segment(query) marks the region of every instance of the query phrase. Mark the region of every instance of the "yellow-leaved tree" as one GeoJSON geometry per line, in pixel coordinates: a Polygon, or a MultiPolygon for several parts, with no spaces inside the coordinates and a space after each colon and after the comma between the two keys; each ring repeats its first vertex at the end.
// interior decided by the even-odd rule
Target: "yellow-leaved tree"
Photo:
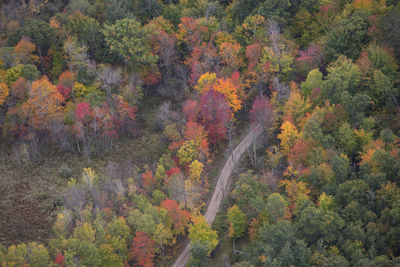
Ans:
{"type": "Polygon", "coordinates": [[[227,78],[223,78],[217,79],[216,74],[207,72],[202,75],[199,79],[195,89],[197,89],[201,95],[210,90],[213,90],[220,93],[224,95],[229,105],[232,109],[235,112],[239,111],[242,106],[242,101],[239,96],[238,91],[238,86],[231,79],[227,78]]]}
{"type": "Polygon", "coordinates": [[[289,121],[285,121],[282,125],[281,128],[281,132],[278,136],[278,137],[281,141],[281,145],[282,151],[286,154],[288,153],[291,147],[293,147],[296,141],[300,136],[301,135],[296,128],[296,127],[293,123],[289,121]]]}
{"type": "Polygon", "coordinates": [[[0,105],[1,107],[4,103],[9,94],[9,89],[7,85],[8,84],[2,83],[0,83],[0,105]]]}
{"type": "Polygon", "coordinates": [[[216,231],[211,229],[203,215],[198,215],[200,216],[193,216],[192,219],[192,223],[189,227],[189,237],[192,242],[202,242],[202,241],[207,243],[209,249],[208,254],[210,254],[212,250],[216,247],[219,241],[218,240],[218,235],[216,231]]]}

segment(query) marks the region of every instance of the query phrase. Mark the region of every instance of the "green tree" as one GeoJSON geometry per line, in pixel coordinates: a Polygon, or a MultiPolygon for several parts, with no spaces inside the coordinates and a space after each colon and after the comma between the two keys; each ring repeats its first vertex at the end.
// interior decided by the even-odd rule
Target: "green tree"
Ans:
{"type": "Polygon", "coordinates": [[[394,105],[398,106],[397,98],[399,94],[398,90],[394,86],[389,77],[384,74],[379,70],[375,70],[373,74],[373,82],[371,85],[369,94],[376,104],[376,108],[387,107],[394,106],[394,105]]]}
{"type": "Polygon", "coordinates": [[[272,193],[268,198],[266,202],[265,209],[266,212],[269,218],[275,223],[277,223],[280,219],[284,218],[285,212],[287,205],[287,203],[285,199],[278,193],[272,193]]]}
{"type": "Polygon", "coordinates": [[[77,11],[69,17],[69,21],[67,25],[67,28],[71,33],[76,35],[80,41],[84,43],[89,49],[89,54],[93,59],[97,48],[101,46],[103,41],[104,37],[101,31],[101,27],[98,21],[91,17],[87,16],[83,14],[77,11]]]}
{"type": "Polygon", "coordinates": [[[246,215],[250,218],[257,216],[263,209],[265,204],[266,199],[270,193],[270,191],[267,185],[258,180],[256,176],[254,176],[252,171],[248,171],[241,174],[238,181],[236,183],[231,195],[235,200],[240,210],[244,211],[246,215]]]}
{"type": "Polygon", "coordinates": [[[264,1],[258,5],[256,10],[255,11],[256,13],[261,15],[265,17],[266,18],[274,20],[281,24],[286,22],[290,15],[291,1],[287,0],[266,0],[268,1],[264,1]]]}
{"type": "Polygon", "coordinates": [[[345,224],[344,220],[340,216],[340,215],[333,211],[318,209],[314,207],[308,207],[302,211],[299,217],[298,222],[299,227],[301,227],[301,233],[308,242],[315,244],[320,239],[322,239],[328,243],[332,244],[340,238],[340,231],[344,228],[345,224]]]}
{"type": "MultiPolygon", "coordinates": [[[[9,35],[8,42],[11,46],[15,46],[20,39],[24,36],[29,37],[37,46],[38,52],[41,60],[45,55],[51,43],[55,42],[56,38],[56,34],[53,28],[47,23],[41,20],[32,18],[27,18],[22,27],[17,29],[17,30],[9,35]]],[[[42,64],[42,59],[40,63],[42,64]]],[[[43,70],[43,65],[41,69],[43,70]]]]}
{"type": "Polygon", "coordinates": [[[92,266],[100,266],[101,260],[99,250],[95,243],[95,231],[90,223],[85,223],[75,228],[72,237],[68,241],[67,250],[65,253],[65,262],[67,266],[77,266],[74,264],[78,261],[79,265],[92,266]]]}
{"type": "Polygon", "coordinates": [[[362,48],[360,44],[366,43],[367,39],[367,34],[368,24],[366,20],[366,14],[359,12],[353,14],[348,18],[341,19],[328,33],[326,37],[326,44],[325,51],[328,61],[329,62],[337,59],[340,55],[344,55],[350,58],[354,59],[358,58],[360,52],[362,48]]]}
{"type": "Polygon", "coordinates": [[[296,226],[289,221],[278,221],[277,224],[266,224],[260,228],[257,238],[250,246],[245,256],[246,260],[252,263],[256,266],[261,266],[267,263],[271,266],[308,266],[307,261],[311,254],[311,250],[307,246],[304,240],[299,239],[299,232],[296,226]]]}
{"type": "Polygon", "coordinates": [[[388,44],[394,47],[395,49],[397,58],[400,58],[400,7],[398,6],[399,7],[389,9],[385,14],[386,15],[381,16],[379,23],[379,28],[381,29],[381,33],[383,38],[383,43],[388,44]]]}
{"type": "Polygon", "coordinates": [[[327,68],[328,74],[325,80],[322,84],[322,88],[323,95],[329,99],[331,103],[342,103],[342,96],[344,92],[348,92],[352,95],[359,91],[359,86],[361,79],[361,72],[358,66],[352,62],[352,60],[344,56],[340,56],[336,61],[327,68]]]}
{"type": "Polygon", "coordinates": [[[115,24],[106,26],[105,27],[103,32],[105,36],[105,43],[109,46],[111,51],[116,53],[123,57],[125,61],[135,68],[141,65],[152,64],[157,61],[157,57],[151,53],[149,41],[149,30],[141,26],[140,22],[134,19],[122,19],[115,22],[115,24]]]}
{"type": "Polygon", "coordinates": [[[190,244],[190,250],[192,254],[190,259],[188,263],[188,266],[193,267],[206,267],[210,266],[210,259],[208,258],[209,252],[209,245],[207,241],[192,241],[190,244]]]}
{"type": "Polygon", "coordinates": [[[247,220],[246,215],[236,206],[238,205],[234,205],[230,208],[229,208],[227,213],[228,215],[228,221],[230,224],[229,231],[229,235],[231,238],[238,239],[242,237],[246,230],[247,226],[247,220]]]}
{"type": "Polygon", "coordinates": [[[366,197],[369,189],[368,185],[365,181],[357,179],[355,180],[350,180],[343,183],[339,185],[337,193],[335,197],[339,203],[343,205],[344,206],[351,202],[352,201],[360,201],[361,204],[366,197]]]}
{"type": "Polygon", "coordinates": [[[44,267],[48,266],[50,261],[50,257],[46,247],[43,246],[45,245],[34,243],[36,242],[31,242],[33,243],[29,243],[28,248],[30,250],[29,261],[32,267],[44,267]]]}
{"type": "Polygon", "coordinates": [[[366,94],[360,90],[361,74],[359,67],[350,60],[344,56],[340,56],[332,65],[327,68],[328,74],[325,80],[322,84],[322,93],[332,104],[342,104],[350,117],[350,120],[353,125],[359,125],[365,115],[366,108],[370,105],[370,99],[366,94]]]}
{"type": "Polygon", "coordinates": [[[217,232],[211,229],[206,220],[204,216],[200,215],[201,216],[196,216],[192,217],[192,222],[193,222],[189,227],[189,239],[193,242],[203,241],[207,242],[208,251],[207,254],[209,255],[213,249],[217,246],[218,242],[218,237],[217,232]]]}
{"type": "Polygon", "coordinates": [[[127,247],[131,239],[130,229],[126,222],[125,217],[118,217],[111,221],[106,227],[106,234],[108,238],[108,242],[112,247],[114,251],[119,256],[121,263],[128,258],[128,251],[127,247]]]}
{"type": "Polygon", "coordinates": [[[309,73],[306,80],[305,81],[301,83],[301,87],[303,95],[307,96],[311,95],[313,89],[316,88],[321,88],[323,80],[322,79],[323,76],[319,69],[314,69],[309,72],[309,73]]]}
{"type": "Polygon", "coordinates": [[[175,244],[175,240],[172,233],[170,228],[166,227],[164,224],[160,223],[157,226],[153,236],[154,236],[153,239],[155,242],[158,250],[162,253],[164,252],[164,248],[169,245],[170,246],[171,246],[175,244]]]}

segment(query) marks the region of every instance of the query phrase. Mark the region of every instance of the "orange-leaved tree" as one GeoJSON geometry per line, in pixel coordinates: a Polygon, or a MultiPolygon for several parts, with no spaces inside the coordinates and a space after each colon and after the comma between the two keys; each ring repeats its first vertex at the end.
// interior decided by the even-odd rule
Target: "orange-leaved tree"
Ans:
{"type": "Polygon", "coordinates": [[[242,101],[239,96],[239,90],[238,85],[228,78],[223,78],[217,79],[216,74],[207,72],[202,75],[199,79],[197,84],[195,87],[199,92],[202,95],[209,90],[213,90],[220,93],[224,95],[229,105],[232,109],[235,113],[236,112],[241,109],[242,105],[242,101]]]}
{"type": "Polygon", "coordinates": [[[62,104],[65,98],[57,91],[56,86],[51,83],[45,75],[41,79],[34,82],[33,81],[31,89],[29,92],[29,97],[22,107],[23,116],[27,121],[28,124],[37,130],[41,130],[48,129],[54,120],[58,118],[63,108],[62,104]]]}

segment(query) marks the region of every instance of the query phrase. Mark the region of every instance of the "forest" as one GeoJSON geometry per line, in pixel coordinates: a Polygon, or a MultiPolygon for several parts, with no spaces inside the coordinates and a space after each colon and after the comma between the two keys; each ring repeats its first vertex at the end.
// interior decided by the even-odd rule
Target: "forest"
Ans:
{"type": "Polygon", "coordinates": [[[383,266],[400,266],[400,2],[396,0],[2,0],[0,4],[0,266],[5,267],[78,267],[159,266],[222,267],[383,266]],[[218,192],[222,177],[229,179],[212,218],[206,216],[218,192]],[[185,245],[189,248],[187,260],[178,264],[177,258],[185,253],[185,245]]]}

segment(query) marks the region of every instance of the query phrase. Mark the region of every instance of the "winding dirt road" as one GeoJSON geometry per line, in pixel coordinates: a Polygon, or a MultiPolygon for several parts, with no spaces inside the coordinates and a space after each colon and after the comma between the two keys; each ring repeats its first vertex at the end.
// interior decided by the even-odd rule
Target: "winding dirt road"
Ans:
{"type": "MultiPolygon", "coordinates": [[[[205,217],[210,226],[214,220],[222,202],[223,198],[226,193],[231,175],[234,169],[234,163],[236,164],[240,159],[243,154],[248,148],[252,144],[253,140],[261,134],[263,130],[261,125],[258,125],[253,128],[250,131],[233,151],[233,160],[230,154],[218,178],[217,184],[206,212],[205,217]]],[[[185,248],[181,253],[172,266],[173,267],[184,267],[187,263],[190,257],[190,243],[188,243],[185,248]]]]}

